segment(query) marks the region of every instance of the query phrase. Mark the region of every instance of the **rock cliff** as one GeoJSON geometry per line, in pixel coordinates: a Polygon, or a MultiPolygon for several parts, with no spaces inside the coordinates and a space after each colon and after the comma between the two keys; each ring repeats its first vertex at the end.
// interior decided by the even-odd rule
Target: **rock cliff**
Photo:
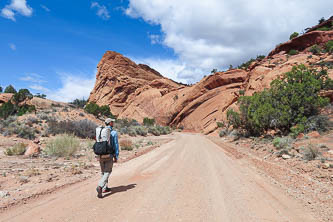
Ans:
{"type": "MultiPolygon", "coordinates": [[[[170,125],[208,134],[217,130],[216,122],[225,120],[227,109],[235,106],[235,104],[242,91],[248,96],[270,86],[270,82],[282,74],[291,70],[294,65],[303,64],[316,68],[326,66],[329,76],[333,79],[333,55],[328,53],[320,53],[315,55],[308,50],[315,44],[322,48],[327,41],[333,40],[333,31],[318,31],[314,30],[278,46],[264,59],[252,63],[247,70],[239,69],[234,69],[224,72],[218,72],[204,78],[199,82],[190,86],[177,83],[164,77],[155,70],[146,65],[137,64],[118,53],[110,51],[106,52],[98,65],[98,69],[95,86],[90,95],[89,102],[95,102],[99,105],[109,105],[112,113],[121,118],[128,118],[135,119],[141,122],[144,117],[154,118],[159,124],[170,125]],[[291,56],[286,53],[292,49],[296,49],[300,53],[291,56]]],[[[328,97],[332,96],[330,92],[328,97]]]]}

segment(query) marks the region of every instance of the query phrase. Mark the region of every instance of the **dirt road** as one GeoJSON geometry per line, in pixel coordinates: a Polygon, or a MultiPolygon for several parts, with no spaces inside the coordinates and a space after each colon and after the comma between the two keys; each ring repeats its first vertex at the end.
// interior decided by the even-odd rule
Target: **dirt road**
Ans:
{"type": "Polygon", "coordinates": [[[95,188],[99,177],[72,186],[24,205],[13,208],[0,215],[0,221],[90,221],[201,221],[303,221],[319,221],[305,207],[287,195],[285,191],[267,181],[240,160],[233,159],[225,154],[222,149],[203,136],[195,134],[176,134],[175,140],[133,160],[116,166],[109,182],[109,186],[112,187],[112,193],[101,199],[97,199],[95,188]]]}

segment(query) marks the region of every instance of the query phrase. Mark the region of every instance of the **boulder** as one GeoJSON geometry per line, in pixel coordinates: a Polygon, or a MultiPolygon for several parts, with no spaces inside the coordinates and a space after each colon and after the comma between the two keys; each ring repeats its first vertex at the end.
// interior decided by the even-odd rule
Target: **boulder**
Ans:
{"type": "Polygon", "coordinates": [[[40,144],[39,146],[40,141],[37,139],[35,140],[34,141],[29,143],[24,154],[26,156],[34,156],[39,155],[40,151],[40,144]]]}

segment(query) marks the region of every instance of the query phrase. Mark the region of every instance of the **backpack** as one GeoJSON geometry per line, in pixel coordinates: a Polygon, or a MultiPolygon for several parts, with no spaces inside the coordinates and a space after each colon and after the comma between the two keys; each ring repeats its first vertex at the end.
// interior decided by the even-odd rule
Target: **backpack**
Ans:
{"type": "Polygon", "coordinates": [[[102,155],[113,154],[113,150],[111,145],[110,142],[110,138],[111,130],[108,128],[101,126],[103,127],[97,127],[96,130],[96,141],[94,145],[93,146],[94,153],[97,155],[102,155]]]}

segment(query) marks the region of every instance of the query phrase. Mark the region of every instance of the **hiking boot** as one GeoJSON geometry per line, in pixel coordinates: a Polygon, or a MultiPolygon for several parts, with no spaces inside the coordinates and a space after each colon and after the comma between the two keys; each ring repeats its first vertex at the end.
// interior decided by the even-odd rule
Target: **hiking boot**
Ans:
{"type": "Polygon", "coordinates": [[[111,188],[107,187],[104,189],[103,188],[103,193],[111,192],[111,188]]]}
{"type": "Polygon", "coordinates": [[[102,189],[99,185],[96,189],[97,193],[97,197],[100,198],[102,198],[102,189]]]}

